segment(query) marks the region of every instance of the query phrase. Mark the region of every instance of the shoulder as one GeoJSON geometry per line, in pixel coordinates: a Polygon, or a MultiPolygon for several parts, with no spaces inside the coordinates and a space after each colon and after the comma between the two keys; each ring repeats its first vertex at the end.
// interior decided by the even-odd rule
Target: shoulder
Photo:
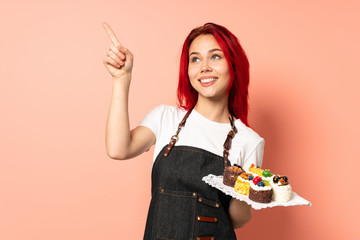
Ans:
{"type": "Polygon", "coordinates": [[[187,112],[183,110],[176,106],[174,106],[162,104],[155,107],[147,113],[142,122],[141,121],[141,125],[145,125],[145,126],[150,124],[154,126],[157,126],[157,128],[168,127],[173,124],[176,123],[178,124],[180,118],[180,121],[185,114],[187,112]],[[166,125],[168,126],[164,126],[164,124],[166,125]]]}
{"type": "Polygon", "coordinates": [[[252,163],[259,167],[262,165],[264,149],[265,140],[256,132],[251,128],[242,123],[239,119],[235,122],[238,132],[234,138],[234,147],[237,151],[239,159],[238,161],[244,169],[248,169],[248,168],[252,163]]]}
{"type": "Polygon", "coordinates": [[[176,118],[178,116],[184,115],[186,111],[183,110],[176,106],[169,105],[163,104],[161,104],[152,109],[149,113],[150,113],[162,116],[163,117],[172,117],[176,118]]]}
{"type": "Polygon", "coordinates": [[[255,148],[260,144],[264,144],[265,140],[255,131],[251,128],[247,126],[239,120],[237,120],[235,121],[235,125],[237,128],[238,132],[236,138],[237,136],[237,140],[246,140],[247,144],[250,148],[255,148]]]}

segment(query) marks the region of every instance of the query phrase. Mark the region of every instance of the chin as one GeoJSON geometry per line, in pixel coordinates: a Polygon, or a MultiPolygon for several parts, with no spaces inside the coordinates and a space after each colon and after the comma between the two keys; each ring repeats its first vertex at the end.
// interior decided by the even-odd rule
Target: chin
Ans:
{"type": "Polygon", "coordinates": [[[217,98],[219,97],[215,95],[217,94],[208,94],[210,93],[203,94],[199,93],[199,98],[201,96],[203,98],[212,99],[217,98]]]}
{"type": "Polygon", "coordinates": [[[228,96],[226,93],[220,93],[216,91],[205,91],[207,92],[201,91],[203,92],[198,92],[199,94],[199,98],[201,95],[201,97],[214,100],[218,100],[228,96]]]}

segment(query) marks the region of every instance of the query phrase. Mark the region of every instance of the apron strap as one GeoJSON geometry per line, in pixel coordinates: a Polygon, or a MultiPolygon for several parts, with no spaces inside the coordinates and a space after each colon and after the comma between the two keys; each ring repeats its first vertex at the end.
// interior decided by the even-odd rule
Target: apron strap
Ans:
{"type": "Polygon", "coordinates": [[[166,157],[169,153],[174,145],[178,140],[178,135],[181,130],[185,125],[185,123],[188,117],[193,109],[192,107],[186,114],[183,118],[181,122],[180,122],[177,130],[175,135],[172,136],[170,141],[168,145],[165,150],[163,155],[166,157]]]}
{"type": "Polygon", "coordinates": [[[233,121],[233,116],[229,117],[229,118],[231,126],[232,129],[229,132],[223,146],[224,152],[223,150],[224,164],[224,168],[226,168],[228,166],[227,159],[228,161],[229,151],[231,148],[232,140],[236,134],[238,132],[236,127],[233,121]]]}

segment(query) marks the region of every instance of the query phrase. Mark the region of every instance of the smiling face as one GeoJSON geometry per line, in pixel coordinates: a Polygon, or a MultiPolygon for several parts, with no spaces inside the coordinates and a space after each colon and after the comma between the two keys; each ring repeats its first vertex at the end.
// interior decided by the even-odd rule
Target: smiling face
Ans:
{"type": "Polygon", "coordinates": [[[213,100],[222,100],[228,98],[227,90],[230,82],[230,75],[227,62],[223,52],[222,51],[215,38],[209,34],[201,35],[195,38],[191,44],[189,50],[189,56],[188,75],[192,86],[198,93],[198,101],[202,98],[207,98],[213,100]]]}

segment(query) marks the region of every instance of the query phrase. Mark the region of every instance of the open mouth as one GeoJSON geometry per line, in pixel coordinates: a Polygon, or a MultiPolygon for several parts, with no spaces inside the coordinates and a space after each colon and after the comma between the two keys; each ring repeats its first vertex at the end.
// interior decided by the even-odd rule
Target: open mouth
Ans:
{"type": "Polygon", "coordinates": [[[213,77],[211,78],[199,79],[200,83],[208,83],[216,81],[218,78],[217,77],[213,77]]]}

